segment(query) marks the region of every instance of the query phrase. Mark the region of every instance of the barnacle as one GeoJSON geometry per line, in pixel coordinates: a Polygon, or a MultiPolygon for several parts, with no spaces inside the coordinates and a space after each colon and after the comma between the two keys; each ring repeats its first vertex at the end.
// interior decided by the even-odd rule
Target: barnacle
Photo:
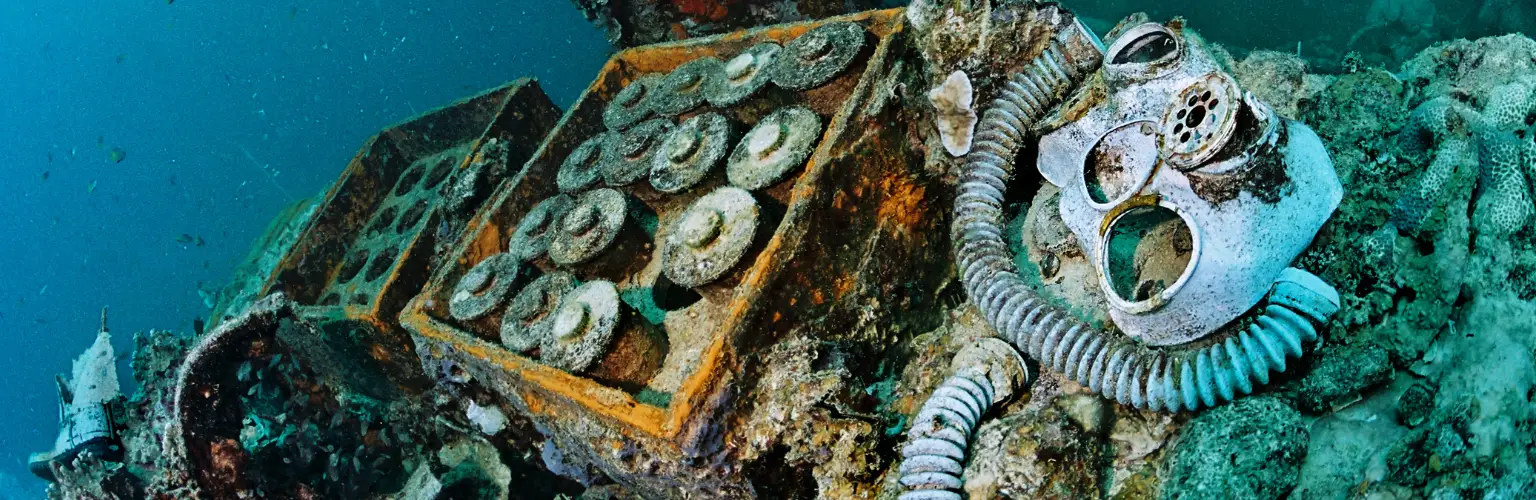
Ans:
{"type": "Polygon", "coordinates": [[[1448,95],[1426,101],[1417,108],[1400,138],[1402,151],[1412,154],[1432,151],[1432,160],[1417,180],[1404,191],[1393,207],[1392,222],[1400,229],[1417,231],[1436,209],[1448,202],[1447,186],[1457,170],[1476,167],[1478,187],[1473,213],[1474,225],[1483,232],[1498,236],[1511,234],[1525,226],[1535,211],[1529,189],[1529,177],[1536,173],[1536,143],[1532,143],[1532,118],[1536,116],[1536,80],[1522,80],[1501,85],[1490,91],[1481,111],[1448,95]]]}

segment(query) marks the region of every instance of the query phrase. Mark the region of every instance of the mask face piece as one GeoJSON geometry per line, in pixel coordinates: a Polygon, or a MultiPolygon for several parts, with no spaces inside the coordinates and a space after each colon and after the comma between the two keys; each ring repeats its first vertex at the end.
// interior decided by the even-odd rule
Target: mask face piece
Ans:
{"type": "Polygon", "coordinates": [[[1044,178],[1061,189],[1059,213],[1096,270],[1113,321],[1123,332],[1151,346],[1177,345],[1200,339],[1245,314],[1262,299],[1336,209],[1343,191],[1323,143],[1306,125],[1277,116],[1269,107],[1238,87],[1234,78],[1222,70],[1197,38],[1152,22],[1127,29],[1108,49],[1100,76],[1103,92],[1089,92],[1080,118],[1042,137],[1037,165],[1044,178]]]}

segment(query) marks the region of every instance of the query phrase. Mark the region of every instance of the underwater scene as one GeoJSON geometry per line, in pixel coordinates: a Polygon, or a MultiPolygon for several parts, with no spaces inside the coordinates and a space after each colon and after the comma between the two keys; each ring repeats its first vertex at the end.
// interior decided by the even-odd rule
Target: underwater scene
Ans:
{"type": "Polygon", "coordinates": [[[0,352],[0,499],[683,499],[1536,499],[1536,40],[1536,3],[1526,0],[1034,1],[1030,0],[545,0],[407,1],[9,0],[0,5],[0,168],[4,168],[0,323],[11,347],[0,352]]]}

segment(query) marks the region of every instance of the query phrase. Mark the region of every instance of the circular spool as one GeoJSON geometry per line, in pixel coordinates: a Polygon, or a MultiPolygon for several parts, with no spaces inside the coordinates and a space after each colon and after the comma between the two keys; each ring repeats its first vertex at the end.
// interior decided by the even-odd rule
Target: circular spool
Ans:
{"type": "Polygon", "coordinates": [[[677,116],[703,104],[708,94],[712,93],[723,77],[724,63],[717,58],[711,57],[703,57],[680,65],[659,82],[649,103],[652,110],[664,116],[677,116]]]}
{"type": "Polygon", "coordinates": [[[499,253],[486,258],[469,270],[458,282],[449,301],[449,313],[454,319],[465,322],[478,320],[489,315],[502,306],[514,287],[521,269],[520,262],[514,257],[505,253],[499,253]]]}
{"type": "Polygon", "coordinates": [[[536,279],[523,288],[509,303],[500,327],[501,343],[510,350],[520,353],[526,353],[544,344],[550,334],[553,315],[563,297],[577,286],[577,280],[572,274],[565,272],[553,272],[536,279]]]}
{"type": "Polygon", "coordinates": [[[781,46],[772,42],[765,42],[754,46],[724,63],[719,81],[705,97],[712,105],[723,108],[736,105],[750,97],[766,86],[772,79],[774,61],[782,50],[781,46]]]}
{"type": "Polygon", "coordinates": [[[607,185],[616,187],[629,185],[646,176],[650,168],[654,152],[674,126],[670,121],[663,119],[653,119],[634,126],[625,133],[611,135],[605,148],[607,153],[606,162],[602,169],[602,177],[607,185]]]}
{"type": "Polygon", "coordinates": [[[601,188],[584,193],[576,199],[574,204],[559,221],[549,242],[548,253],[553,263],[563,266],[570,266],[589,261],[609,248],[620,234],[627,216],[627,198],[622,192],[609,188],[601,188]]]}
{"type": "Polygon", "coordinates": [[[774,59],[772,71],[772,81],[780,87],[798,91],[808,90],[826,84],[847,69],[862,50],[865,43],[865,30],[858,24],[847,22],[831,22],[813,29],[784,45],[783,50],[774,59]]]}
{"type": "Polygon", "coordinates": [[[559,222],[574,203],[574,199],[570,195],[558,194],[542,201],[529,210],[518,224],[509,240],[508,253],[524,262],[536,259],[547,252],[555,223],[559,222]]]}
{"type": "Polygon", "coordinates": [[[676,221],[663,244],[662,253],[664,276],[682,286],[695,287],[713,282],[726,274],[738,263],[751,247],[758,228],[760,208],[751,193],[743,189],[727,186],[718,189],[694,201],[676,221]]]}
{"type": "Polygon", "coordinates": [[[668,134],[652,157],[650,172],[650,182],[655,189],[664,193],[677,193],[691,188],[703,180],[715,166],[723,160],[729,147],[733,127],[728,119],[718,113],[704,113],[687,120],[668,134]]]}
{"type": "Polygon", "coordinates": [[[1231,139],[1237,126],[1237,118],[1242,102],[1242,95],[1235,82],[1223,73],[1213,73],[1181,90],[1167,106],[1159,126],[1159,147],[1161,156],[1175,167],[1181,169],[1191,169],[1199,166],[1221,151],[1231,139]]]}
{"type": "Polygon", "coordinates": [[[566,157],[556,175],[556,183],[559,190],[564,193],[576,193],[587,189],[596,184],[611,154],[607,147],[619,134],[612,132],[603,132],[588,139],[578,146],[566,157]]]}
{"type": "Polygon", "coordinates": [[[663,78],[660,74],[648,74],[635,79],[617,93],[603,111],[603,122],[610,130],[621,131],[649,117],[652,112],[649,101],[656,95],[656,88],[661,82],[663,78]]]}
{"type": "Polygon", "coordinates": [[[803,165],[812,152],[822,132],[821,118],[813,111],[803,106],[789,106],[781,109],[760,120],[736,145],[727,164],[727,176],[730,184],[749,190],[759,190],[783,180],[787,174],[803,165]]]}
{"type": "Polygon", "coordinates": [[[588,369],[609,350],[615,338],[618,327],[621,303],[616,285],[611,281],[600,280],[582,284],[566,294],[549,318],[549,335],[545,336],[541,351],[541,361],[548,365],[577,374],[588,369]]]}

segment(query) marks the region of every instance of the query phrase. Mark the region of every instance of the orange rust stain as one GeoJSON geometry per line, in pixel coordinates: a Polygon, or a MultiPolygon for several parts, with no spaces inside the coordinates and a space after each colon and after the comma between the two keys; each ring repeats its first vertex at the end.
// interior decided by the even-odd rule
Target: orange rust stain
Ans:
{"type": "MultiPolygon", "coordinates": [[[[673,440],[709,395],[722,384],[729,383],[735,353],[728,335],[716,336],[699,356],[700,363],[675,394],[670,407],[665,410],[639,403],[627,394],[617,393],[617,397],[594,397],[600,393],[613,396],[616,391],[602,384],[539,364],[435,319],[427,313],[443,307],[418,298],[400,317],[400,322],[429,344],[441,343],[450,357],[485,361],[484,369],[502,371],[532,412],[558,418],[583,408],[623,426],[613,430],[628,436],[634,431],[673,440]]],[[[826,21],[747,31],[721,36],[719,44],[702,45],[670,44],[626,50],[611,58],[603,70],[603,74],[627,74],[666,71],[697,57],[731,55],[737,50],[724,45],[732,42],[773,40],[783,43],[826,21]]],[[[771,239],[761,252],[764,257],[742,280],[741,288],[759,293],[745,293],[733,300],[718,330],[735,337],[751,331],[744,322],[765,285],[784,265],[785,248],[799,247],[801,236],[780,234],[771,239]]],[[[468,265],[484,256],[501,251],[505,239],[502,225],[489,221],[483,213],[470,223],[474,237],[465,239],[460,265],[468,265]]],[[[813,160],[806,168],[806,177],[789,192],[791,208],[785,223],[792,225],[807,216],[792,205],[812,198],[818,191],[825,166],[813,160]]],[[[835,18],[863,23],[876,36],[884,38],[900,30],[902,9],[891,9],[835,18]]],[[[713,16],[722,7],[740,0],[673,0],[715,7],[701,11],[713,16]]],[[[424,297],[440,296],[445,285],[440,274],[424,297]]],[[[772,322],[784,320],[781,311],[772,312],[772,322]]],[[[853,282],[834,284],[839,289],[854,287],[853,282]]]]}
{"type": "Polygon", "coordinates": [[[669,26],[674,40],[685,40],[689,38],[689,34],[687,32],[685,27],[680,23],[673,23],[669,26]]]}
{"type": "Polygon", "coordinates": [[[564,405],[553,404],[531,389],[538,388],[552,393],[562,400],[573,402],[599,415],[604,415],[651,435],[669,437],[676,431],[662,428],[667,413],[657,408],[640,404],[627,394],[610,389],[591,380],[575,376],[563,371],[539,364],[434,320],[417,309],[411,309],[401,315],[401,322],[419,336],[441,342],[464,357],[488,361],[496,368],[511,377],[532,412],[558,418],[564,413],[561,409],[564,405]]]}
{"type": "Polygon", "coordinates": [[[844,275],[833,281],[833,292],[836,297],[840,298],[848,295],[853,289],[856,281],[852,275],[844,275]]]}
{"type": "Polygon", "coordinates": [[[899,226],[903,231],[909,231],[923,225],[926,214],[921,208],[927,201],[925,188],[912,182],[904,177],[891,175],[881,179],[881,188],[887,194],[880,204],[877,219],[899,226]]]}
{"type": "Polygon", "coordinates": [[[531,392],[525,391],[522,395],[525,403],[530,411],[536,413],[546,413],[547,403],[540,397],[531,392]]]}
{"type": "Polygon", "coordinates": [[[374,358],[375,360],[383,362],[389,360],[390,354],[384,346],[380,344],[373,344],[370,349],[370,356],[374,358]]]}

